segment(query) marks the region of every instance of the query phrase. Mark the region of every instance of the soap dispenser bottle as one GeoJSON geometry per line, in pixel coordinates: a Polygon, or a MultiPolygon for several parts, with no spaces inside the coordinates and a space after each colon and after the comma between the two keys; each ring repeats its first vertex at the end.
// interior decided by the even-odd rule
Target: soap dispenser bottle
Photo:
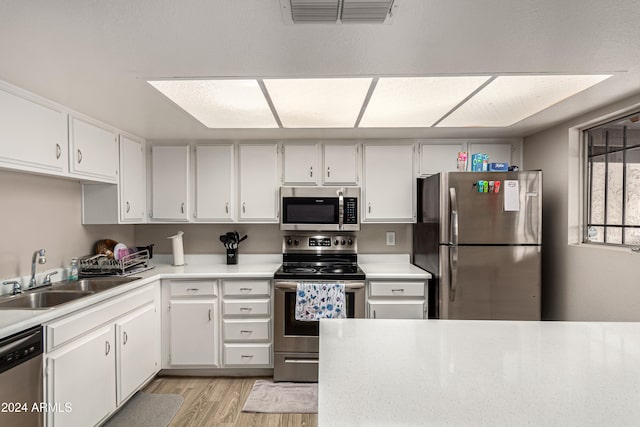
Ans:
{"type": "Polygon", "coordinates": [[[68,277],[68,280],[78,280],[79,273],[78,266],[78,259],[76,258],[72,258],[71,260],[68,277]]]}

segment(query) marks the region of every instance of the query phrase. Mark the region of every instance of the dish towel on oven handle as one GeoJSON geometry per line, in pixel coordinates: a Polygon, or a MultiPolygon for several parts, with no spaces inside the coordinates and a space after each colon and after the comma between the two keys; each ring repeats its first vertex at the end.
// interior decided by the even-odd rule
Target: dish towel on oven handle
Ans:
{"type": "Polygon", "coordinates": [[[336,283],[320,283],[298,282],[296,292],[296,300],[295,319],[302,321],[317,321],[323,318],[346,318],[344,307],[345,305],[345,288],[344,284],[336,283]]]}

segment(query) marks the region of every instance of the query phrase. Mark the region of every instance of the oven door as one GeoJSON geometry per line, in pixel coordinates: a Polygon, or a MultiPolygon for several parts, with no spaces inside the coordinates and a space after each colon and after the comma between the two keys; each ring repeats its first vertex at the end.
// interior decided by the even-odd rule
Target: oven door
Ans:
{"type": "MultiPolygon", "coordinates": [[[[298,282],[284,282],[275,281],[274,320],[274,352],[294,352],[317,353],[319,346],[319,321],[300,321],[295,319],[296,291],[298,282]]],[[[365,307],[364,282],[345,282],[345,291],[347,311],[347,318],[364,318],[365,307]]]]}

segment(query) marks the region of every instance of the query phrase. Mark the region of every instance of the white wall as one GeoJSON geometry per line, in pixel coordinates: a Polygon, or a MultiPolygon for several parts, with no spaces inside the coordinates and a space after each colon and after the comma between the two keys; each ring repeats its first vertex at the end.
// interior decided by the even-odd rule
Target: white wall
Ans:
{"type": "Polygon", "coordinates": [[[83,226],[81,222],[81,187],[79,181],[0,170],[0,281],[30,274],[31,261],[33,252],[41,248],[46,249],[47,264],[37,266],[38,273],[68,266],[71,258],[91,253],[95,240],[109,238],[117,241],[133,243],[133,225],[103,226],[83,226]]]}
{"type": "Polygon", "coordinates": [[[640,109],[640,96],[636,96],[525,138],[523,145],[524,169],[543,169],[543,319],[552,320],[595,321],[640,321],[640,255],[631,253],[628,249],[606,248],[601,246],[580,244],[581,198],[580,142],[578,128],[594,124],[602,118],[616,116],[626,111],[640,109]]]}

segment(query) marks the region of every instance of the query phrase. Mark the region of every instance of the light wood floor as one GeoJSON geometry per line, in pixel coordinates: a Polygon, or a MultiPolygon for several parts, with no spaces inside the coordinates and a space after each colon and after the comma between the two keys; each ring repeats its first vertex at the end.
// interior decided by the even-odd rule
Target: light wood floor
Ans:
{"type": "Polygon", "coordinates": [[[317,414],[265,414],[245,413],[241,412],[244,403],[249,394],[255,380],[268,378],[252,378],[172,377],[157,377],[143,389],[147,393],[166,393],[179,394],[183,396],[184,402],[169,427],[199,426],[232,426],[241,427],[262,426],[277,427],[281,426],[294,427],[317,427],[317,414]]]}

